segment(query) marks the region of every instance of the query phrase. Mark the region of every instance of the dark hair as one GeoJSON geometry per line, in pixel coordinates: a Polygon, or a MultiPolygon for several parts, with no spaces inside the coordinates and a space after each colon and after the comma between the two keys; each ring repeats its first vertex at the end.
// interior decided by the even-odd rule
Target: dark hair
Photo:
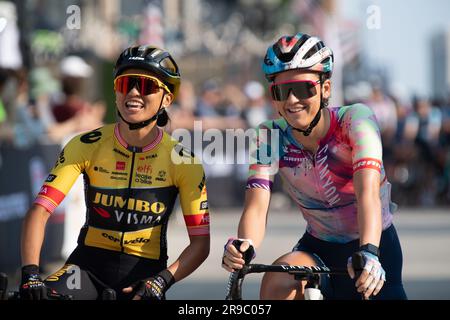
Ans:
{"type": "Polygon", "coordinates": [[[157,126],[162,127],[166,126],[169,120],[170,120],[166,110],[164,107],[160,112],[160,113],[157,119],[157,126]]]}
{"type": "Polygon", "coordinates": [[[83,79],[79,78],[71,77],[64,77],[62,80],[62,90],[64,94],[69,95],[80,95],[82,91],[83,87],[83,79]]]}

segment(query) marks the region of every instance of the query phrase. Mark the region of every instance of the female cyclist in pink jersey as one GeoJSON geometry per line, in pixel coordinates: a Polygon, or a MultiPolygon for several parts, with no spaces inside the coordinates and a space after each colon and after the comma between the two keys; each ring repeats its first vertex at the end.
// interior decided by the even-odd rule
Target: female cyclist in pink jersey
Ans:
{"type": "MultiPolygon", "coordinates": [[[[327,108],[331,92],[331,78],[334,60],[332,51],[319,38],[300,33],[293,36],[283,36],[268,49],[262,65],[267,79],[274,106],[280,115],[279,119],[264,122],[259,126],[254,163],[250,163],[245,203],[238,229],[237,239],[230,239],[225,247],[222,265],[227,271],[243,268],[243,252],[257,248],[263,240],[274,175],[279,172],[286,184],[288,192],[307,222],[307,229],[292,251],[279,257],[273,264],[308,265],[323,265],[336,268],[347,268],[350,276],[339,276],[323,277],[321,283],[325,299],[359,299],[362,293],[365,298],[384,299],[406,299],[401,279],[402,255],[400,244],[392,220],[393,206],[390,200],[390,185],[387,180],[382,161],[382,146],[378,126],[373,112],[363,104],[327,108]],[[357,251],[363,255],[365,263],[363,272],[357,279],[352,266],[351,255],[357,251]],[[279,137],[275,146],[264,133],[276,129],[279,137]],[[240,244],[235,247],[232,242],[240,244]]],[[[263,278],[260,293],[261,299],[304,299],[304,283],[299,284],[291,275],[278,273],[266,273],[263,278]]]]}

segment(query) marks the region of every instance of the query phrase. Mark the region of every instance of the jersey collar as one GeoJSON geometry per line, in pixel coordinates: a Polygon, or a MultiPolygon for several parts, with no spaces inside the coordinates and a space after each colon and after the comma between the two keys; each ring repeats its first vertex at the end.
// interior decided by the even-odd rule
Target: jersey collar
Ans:
{"type": "Polygon", "coordinates": [[[151,143],[144,147],[135,147],[128,144],[123,138],[120,133],[119,126],[118,122],[115,126],[114,130],[114,134],[119,143],[126,149],[133,152],[146,152],[151,150],[155,148],[159,143],[162,139],[163,135],[163,131],[159,128],[157,127],[158,132],[156,137],[151,143]]]}
{"type": "MultiPolygon", "coordinates": [[[[325,136],[320,140],[319,141],[319,146],[321,145],[330,139],[335,131],[338,124],[338,120],[336,115],[337,109],[338,108],[325,108],[326,111],[328,111],[330,120],[330,124],[327,132],[325,136]]],[[[292,127],[288,125],[287,130],[287,135],[288,139],[292,144],[301,149],[303,149],[303,148],[302,144],[297,141],[293,136],[292,127]]]]}

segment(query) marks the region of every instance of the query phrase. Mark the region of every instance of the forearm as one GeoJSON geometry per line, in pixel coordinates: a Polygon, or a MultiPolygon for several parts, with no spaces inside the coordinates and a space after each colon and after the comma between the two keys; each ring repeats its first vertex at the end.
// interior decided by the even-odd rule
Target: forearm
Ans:
{"type": "Polygon", "coordinates": [[[259,247],[262,242],[264,238],[266,225],[266,215],[262,216],[260,213],[253,209],[244,210],[243,214],[239,223],[238,232],[238,238],[251,239],[255,248],[259,247]]]}
{"type": "Polygon", "coordinates": [[[44,238],[45,230],[46,223],[50,214],[42,207],[35,204],[28,212],[26,216],[24,221],[23,226],[21,237],[21,249],[22,265],[28,265],[32,264],[39,265],[40,255],[41,250],[44,238]]]}
{"type": "Polygon", "coordinates": [[[175,262],[170,265],[167,269],[171,272],[175,279],[175,281],[179,281],[189,275],[194,271],[205,261],[209,254],[210,246],[210,236],[191,236],[191,242],[183,251],[175,262]]]}
{"type": "Polygon", "coordinates": [[[246,198],[243,213],[240,220],[238,230],[238,238],[251,239],[255,248],[259,247],[263,240],[265,233],[267,215],[270,202],[270,192],[260,189],[250,189],[246,191],[246,198]]]}
{"type": "Polygon", "coordinates": [[[381,236],[382,228],[381,203],[379,196],[375,193],[367,193],[362,195],[358,201],[358,224],[360,236],[360,245],[369,243],[374,245],[379,246],[381,236]]]}

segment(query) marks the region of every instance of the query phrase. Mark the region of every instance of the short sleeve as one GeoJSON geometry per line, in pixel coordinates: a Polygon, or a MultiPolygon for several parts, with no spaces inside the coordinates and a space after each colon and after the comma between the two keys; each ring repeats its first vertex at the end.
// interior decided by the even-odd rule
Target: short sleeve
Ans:
{"type": "Polygon", "coordinates": [[[87,164],[86,155],[79,140],[79,135],[68,142],[67,144],[60,153],[54,166],[50,173],[47,177],[36,198],[34,203],[42,206],[50,213],[52,213],[65,197],[79,176],[84,170],[87,164]]]}
{"type": "Polygon", "coordinates": [[[202,164],[192,155],[195,160],[186,163],[182,163],[175,165],[176,185],[179,189],[180,201],[185,222],[190,236],[208,236],[210,232],[209,210],[207,197],[206,178],[202,164]]]}
{"type": "Polygon", "coordinates": [[[345,113],[343,126],[348,130],[347,133],[349,142],[352,149],[352,154],[353,172],[363,169],[369,168],[381,172],[382,164],[382,145],[379,127],[375,115],[371,109],[365,105],[361,104],[355,104],[344,109],[345,113]]]}
{"type": "Polygon", "coordinates": [[[272,121],[267,121],[258,126],[250,147],[250,159],[249,170],[247,180],[246,189],[258,188],[270,191],[272,190],[273,183],[275,174],[278,172],[279,160],[278,154],[279,150],[277,147],[279,140],[279,131],[273,128],[272,121]],[[274,139],[277,143],[273,143],[274,139]]]}

